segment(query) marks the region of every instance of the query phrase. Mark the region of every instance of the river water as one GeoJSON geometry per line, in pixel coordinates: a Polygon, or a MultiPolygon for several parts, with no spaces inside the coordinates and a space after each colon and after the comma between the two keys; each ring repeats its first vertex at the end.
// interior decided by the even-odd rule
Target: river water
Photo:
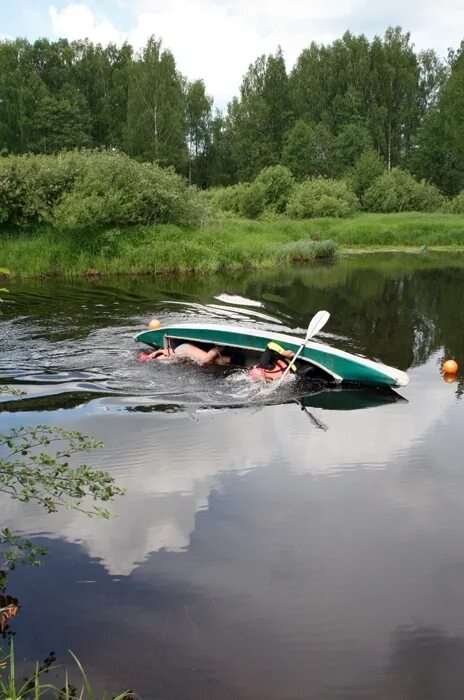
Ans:
{"type": "Polygon", "coordinates": [[[350,698],[427,700],[461,698],[464,691],[464,452],[462,380],[444,382],[440,368],[445,357],[464,362],[463,258],[424,254],[349,257],[332,266],[244,273],[232,276],[12,283],[1,316],[0,383],[24,389],[25,396],[1,396],[1,430],[46,423],[80,431],[104,440],[104,448],[85,455],[86,463],[108,470],[128,493],[112,502],[113,520],[90,519],[74,510],[48,515],[36,507],[0,496],[1,524],[48,548],[41,568],[19,567],[9,575],[7,592],[20,600],[21,611],[12,622],[19,673],[26,674],[53,649],[58,663],[73,667],[67,649],[78,655],[97,691],[133,689],[143,698],[178,700],[350,698]],[[411,385],[399,391],[302,389],[291,383],[271,394],[257,389],[242,374],[208,370],[186,364],[164,365],[137,362],[133,337],[151,319],[232,321],[303,334],[312,315],[323,307],[332,315],[320,338],[336,346],[373,357],[408,371],[411,385]]]}

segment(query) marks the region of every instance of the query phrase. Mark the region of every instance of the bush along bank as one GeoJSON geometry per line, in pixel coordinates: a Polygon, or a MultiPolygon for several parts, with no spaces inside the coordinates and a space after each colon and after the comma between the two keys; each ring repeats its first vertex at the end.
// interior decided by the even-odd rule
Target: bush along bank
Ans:
{"type": "Polygon", "coordinates": [[[171,168],[162,168],[152,163],[141,163],[122,153],[105,151],[82,151],[63,152],[55,155],[25,155],[0,158],[0,225],[4,230],[20,232],[45,224],[59,232],[93,230],[105,228],[170,223],[191,228],[200,226],[207,212],[204,199],[196,188],[188,186],[185,180],[171,168]]]}
{"type": "Polygon", "coordinates": [[[265,168],[252,183],[200,192],[172,170],[134,161],[124,154],[95,151],[70,151],[51,156],[31,155],[0,158],[0,266],[10,269],[12,277],[65,277],[196,272],[214,272],[320,260],[333,261],[338,246],[463,246],[464,218],[461,213],[464,194],[447,203],[431,185],[416,182],[411,175],[398,170],[386,171],[376,156],[366,153],[361,166],[355,166],[350,179],[338,180],[315,178],[298,182],[284,165],[265,168]],[[408,213],[408,208],[427,208],[432,206],[451,213],[408,213]],[[380,213],[365,213],[361,210],[367,201],[380,213]],[[381,213],[383,209],[400,208],[402,213],[381,213]]]}
{"type": "Polygon", "coordinates": [[[464,191],[451,199],[446,199],[437,187],[423,180],[418,181],[408,171],[397,168],[387,170],[383,162],[373,151],[365,151],[353,167],[340,178],[312,177],[297,181],[289,169],[281,165],[273,166],[263,169],[253,182],[212,189],[208,194],[213,212],[250,218],[260,218],[279,213],[294,219],[310,219],[318,217],[346,218],[360,211],[381,213],[420,212],[464,213],[464,191]]]}

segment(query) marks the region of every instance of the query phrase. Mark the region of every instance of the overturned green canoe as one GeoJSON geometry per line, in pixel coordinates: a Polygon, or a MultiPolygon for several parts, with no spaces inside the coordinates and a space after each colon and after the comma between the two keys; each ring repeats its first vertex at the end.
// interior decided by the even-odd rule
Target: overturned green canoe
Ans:
{"type": "MultiPolygon", "coordinates": [[[[296,352],[303,342],[303,338],[260,329],[251,329],[246,327],[221,324],[189,323],[180,323],[175,325],[162,327],[155,330],[146,330],[136,335],[135,340],[151,347],[166,347],[170,338],[196,342],[210,343],[228,347],[240,348],[246,350],[263,352],[270,340],[296,352]]],[[[376,386],[404,387],[408,384],[409,378],[406,373],[398,369],[344,351],[319,342],[307,341],[299,359],[317,367],[324,371],[337,382],[351,382],[376,386]]]]}

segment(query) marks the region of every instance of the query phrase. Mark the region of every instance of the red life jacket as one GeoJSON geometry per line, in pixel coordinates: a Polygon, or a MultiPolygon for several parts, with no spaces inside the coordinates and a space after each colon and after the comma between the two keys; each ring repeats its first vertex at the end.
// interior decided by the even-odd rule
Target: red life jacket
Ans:
{"type": "Polygon", "coordinates": [[[249,377],[255,381],[259,381],[261,380],[268,381],[272,381],[281,378],[288,366],[288,362],[282,359],[278,359],[276,363],[272,369],[266,369],[261,367],[255,366],[249,370],[249,377]]]}

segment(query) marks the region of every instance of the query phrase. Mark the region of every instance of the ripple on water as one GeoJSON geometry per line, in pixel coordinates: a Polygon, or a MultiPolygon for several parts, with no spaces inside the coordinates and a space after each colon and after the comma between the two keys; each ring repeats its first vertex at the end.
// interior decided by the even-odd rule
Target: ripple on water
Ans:
{"type": "MultiPolygon", "coordinates": [[[[136,361],[140,346],[134,343],[134,336],[146,323],[148,318],[158,317],[164,324],[200,319],[211,322],[229,320],[235,324],[252,325],[283,332],[304,334],[306,329],[292,327],[287,314],[283,311],[277,316],[266,308],[266,302],[227,293],[216,294],[212,303],[205,304],[171,293],[169,299],[150,301],[137,293],[101,285],[72,286],[62,285],[55,291],[53,284],[27,288],[11,295],[8,312],[2,320],[3,340],[0,361],[0,382],[16,384],[25,393],[21,396],[2,396],[1,403],[3,410],[20,411],[38,411],[92,404],[92,411],[148,411],[153,410],[168,411],[191,410],[201,407],[221,408],[275,404],[321,395],[321,386],[299,387],[292,380],[276,387],[251,383],[245,372],[202,367],[186,362],[149,363],[136,361]]],[[[347,404],[362,406],[376,404],[376,399],[355,398],[351,393],[347,404]]],[[[326,402],[330,392],[326,387],[324,393],[326,402]]]]}
{"type": "MultiPolygon", "coordinates": [[[[2,398],[3,408],[8,410],[14,403],[17,410],[39,410],[57,406],[61,397],[64,406],[72,406],[81,400],[92,401],[98,399],[100,409],[108,396],[108,408],[132,406],[206,406],[225,407],[251,403],[268,403],[288,399],[288,390],[284,389],[272,396],[266,390],[249,382],[245,372],[233,372],[196,366],[188,363],[169,362],[161,364],[137,362],[138,349],[133,340],[134,334],[140,330],[141,321],[139,316],[128,317],[125,311],[114,311],[115,300],[132,307],[139,306],[140,296],[103,287],[81,287],[77,290],[61,286],[58,295],[53,294],[53,286],[22,290],[12,297],[13,317],[2,320],[5,341],[0,364],[0,381],[14,383],[25,392],[24,396],[2,398]],[[109,315],[113,315],[113,325],[104,325],[109,315]],[[99,317],[98,326],[93,323],[93,316],[99,317]],[[70,314],[72,303],[76,313],[70,314]]],[[[259,325],[289,331],[293,329],[284,326],[284,320],[266,312],[263,303],[235,295],[219,294],[215,298],[224,304],[202,304],[191,301],[171,299],[152,304],[150,313],[143,320],[144,326],[148,317],[157,317],[164,323],[173,323],[200,318],[205,321],[230,320],[236,323],[259,325]]]]}

